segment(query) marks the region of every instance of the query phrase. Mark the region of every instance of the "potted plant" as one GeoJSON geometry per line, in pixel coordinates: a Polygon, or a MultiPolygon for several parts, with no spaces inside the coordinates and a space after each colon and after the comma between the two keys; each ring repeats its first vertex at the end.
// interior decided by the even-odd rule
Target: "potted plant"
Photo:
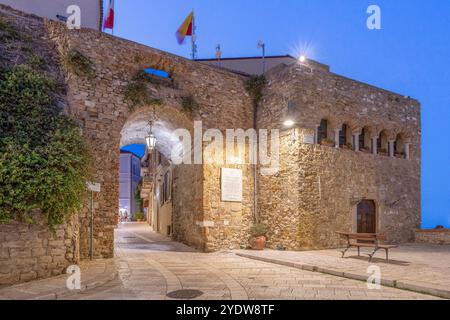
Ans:
{"type": "Polygon", "coordinates": [[[252,250],[264,250],[267,240],[266,238],[267,228],[264,224],[259,223],[255,223],[251,228],[251,233],[252,237],[250,240],[250,245],[252,250]]]}
{"type": "Polygon", "coordinates": [[[325,146],[332,147],[335,145],[334,141],[333,141],[330,139],[326,138],[321,140],[321,145],[325,146]]]}
{"type": "Polygon", "coordinates": [[[405,158],[405,154],[402,152],[396,152],[395,155],[397,158],[405,158]]]}
{"type": "Polygon", "coordinates": [[[136,213],[135,212],[134,219],[138,222],[143,222],[145,220],[145,216],[144,213],[140,212],[136,213]]]}
{"type": "Polygon", "coordinates": [[[370,149],[367,147],[363,147],[359,150],[362,152],[366,153],[370,153],[370,149]]]}
{"type": "Polygon", "coordinates": [[[387,150],[383,148],[379,150],[379,154],[385,156],[387,156],[387,150]]]}

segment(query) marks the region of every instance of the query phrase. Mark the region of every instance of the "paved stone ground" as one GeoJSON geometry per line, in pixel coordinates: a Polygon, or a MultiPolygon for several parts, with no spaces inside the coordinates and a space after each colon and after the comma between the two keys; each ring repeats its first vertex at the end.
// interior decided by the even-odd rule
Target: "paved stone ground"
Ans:
{"type": "Polygon", "coordinates": [[[382,283],[400,288],[441,296],[450,299],[450,246],[446,245],[412,244],[407,244],[394,249],[390,250],[390,259],[386,262],[384,251],[377,253],[375,258],[369,263],[367,254],[370,250],[361,249],[361,256],[357,255],[357,249],[351,249],[346,253],[346,257],[342,259],[340,250],[335,249],[331,250],[310,251],[300,252],[267,250],[261,251],[248,251],[240,250],[235,252],[239,255],[268,262],[308,269],[314,268],[324,272],[356,279],[368,278],[367,269],[369,265],[376,265],[380,267],[382,279],[382,283]]]}
{"type": "Polygon", "coordinates": [[[431,296],[387,287],[377,290],[368,290],[365,282],[253,260],[238,256],[231,252],[224,252],[208,254],[199,253],[182,244],[171,241],[165,237],[151,232],[147,224],[122,224],[116,232],[116,259],[112,261],[96,261],[82,265],[82,282],[85,287],[82,292],[69,292],[65,287],[65,277],[36,281],[21,285],[0,289],[0,299],[114,299],[168,299],[166,293],[182,289],[193,289],[200,290],[204,293],[196,300],[217,299],[388,299],[437,299],[431,296]],[[91,281],[101,274],[108,281],[93,283],[91,281]]]}

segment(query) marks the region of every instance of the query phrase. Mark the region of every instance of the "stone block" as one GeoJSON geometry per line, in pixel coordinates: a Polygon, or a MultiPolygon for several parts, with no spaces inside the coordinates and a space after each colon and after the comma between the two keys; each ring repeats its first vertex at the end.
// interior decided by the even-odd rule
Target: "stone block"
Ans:
{"type": "Polygon", "coordinates": [[[36,247],[38,248],[33,248],[31,252],[31,255],[34,257],[41,257],[46,255],[47,253],[47,249],[40,247],[36,247]]]}
{"type": "Polygon", "coordinates": [[[48,255],[47,256],[43,256],[37,257],[37,261],[39,265],[47,265],[53,261],[53,260],[52,256],[48,255]]]}
{"type": "Polygon", "coordinates": [[[27,248],[11,248],[10,251],[10,257],[11,259],[18,258],[26,258],[31,257],[31,249],[27,248]]]}
{"type": "Polygon", "coordinates": [[[0,260],[0,274],[7,274],[11,272],[12,268],[12,266],[10,265],[3,264],[0,260]]]}
{"type": "Polygon", "coordinates": [[[21,273],[20,276],[20,281],[25,282],[33,280],[37,278],[37,273],[35,271],[31,271],[26,273],[21,273]]]}
{"type": "Polygon", "coordinates": [[[7,248],[0,248],[0,260],[3,259],[9,259],[10,257],[9,253],[9,249],[7,248]]]}

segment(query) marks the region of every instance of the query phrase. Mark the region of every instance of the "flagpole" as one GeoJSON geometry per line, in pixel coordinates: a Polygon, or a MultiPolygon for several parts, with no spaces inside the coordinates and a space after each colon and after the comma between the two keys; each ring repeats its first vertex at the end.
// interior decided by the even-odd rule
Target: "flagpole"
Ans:
{"type": "Polygon", "coordinates": [[[191,39],[192,51],[192,60],[195,60],[196,58],[196,34],[195,30],[196,30],[195,22],[195,18],[194,9],[192,11],[192,35],[191,39]]]}
{"type": "MultiPolygon", "coordinates": [[[[114,16],[114,21],[111,31],[113,37],[114,35],[114,28],[115,24],[116,16],[115,8],[113,8],[114,16]]],[[[110,0],[111,3],[112,0],[110,0]]]]}

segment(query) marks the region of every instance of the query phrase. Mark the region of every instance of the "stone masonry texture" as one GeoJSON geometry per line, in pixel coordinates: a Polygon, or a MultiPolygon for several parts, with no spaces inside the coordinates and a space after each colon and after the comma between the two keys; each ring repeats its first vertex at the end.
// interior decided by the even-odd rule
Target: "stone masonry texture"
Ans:
{"type": "MultiPolygon", "coordinates": [[[[263,99],[255,116],[252,100],[245,88],[247,77],[179,57],[129,41],[91,30],[68,30],[63,24],[28,15],[0,6],[0,17],[5,17],[16,25],[27,26],[30,35],[51,50],[56,59],[52,65],[63,77],[67,92],[62,105],[66,112],[78,120],[93,152],[95,168],[95,182],[101,183],[101,192],[94,195],[94,258],[111,258],[114,253],[114,230],[117,226],[119,174],[119,148],[129,143],[143,143],[142,136],[134,139],[129,128],[137,128],[151,117],[154,107],[158,118],[155,130],[160,136],[160,151],[168,157],[171,144],[163,133],[178,128],[186,128],[192,133],[194,120],[202,120],[203,132],[212,127],[224,133],[226,129],[248,129],[253,127],[253,120],[256,115],[258,128],[281,129],[288,103],[293,103],[299,139],[293,141],[291,130],[281,130],[280,171],[269,177],[258,173],[258,216],[268,227],[268,246],[299,250],[336,247],[340,242],[334,231],[355,231],[356,204],[362,199],[374,200],[376,204],[378,232],[386,233],[390,242],[405,242],[414,240],[414,231],[420,224],[420,109],[418,101],[335,75],[321,65],[283,65],[269,72],[263,99]],[[384,130],[391,140],[399,134],[412,145],[409,160],[303,143],[303,136],[313,134],[323,117],[329,121],[331,129],[337,129],[345,123],[356,133],[366,127],[373,137],[384,130]],[[162,105],[134,108],[124,99],[124,90],[137,73],[147,67],[168,71],[173,81],[172,85],[150,84],[152,95],[162,101],[162,105]],[[91,61],[95,72],[93,77],[73,72],[63,59],[70,50],[78,50],[91,61]],[[199,107],[191,112],[182,109],[181,99],[192,95],[199,107]]],[[[248,246],[253,218],[253,168],[250,164],[226,166],[243,170],[243,201],[239,203],[221,202],[220,165],[176,165],[173,177],[173,207],[174,239],[204,251],[240,248],[248,246]]],[[[89,256],[89,221],[90,207],[87,201],[83,210],[75,215],[72,222],[60,227],[54,235],[46,231],[44,224],[27,226],[15,223],[0,226],[0,285],[45,277],[61,272],[69,264],[89,256]]]]}
{"type": "Polygon", "coordinates": [[[450,229],[436,229],[434,230],[416,230],[415,235],[415,242],[420,243],[436,244],[443,245],[450,245],[450,229]]]}
{"type": "Polygon", "coordinates": [[[281,246],[288,249],[304,250],[335,247],[342,244],[335,232],[339,231],[356,232],[356,206],[362,199],[375,200],[376,208],[377,231],[386,234],[390,243],[414,241],[414,231],[420,224],[420,108],[417,101],[333,74],[323,67],[312,65],[293,65],[272,70],[267,76],[269,82],[262,105],[258,112],[258,127],[263,128],[280,128],[289,104],[293,105],[298,137],[296,141],[292,139],[292,129],[281,133],[279,173],[273,176],[261,176],[259,183],[259,209],[262,221],[270,226],[268,238],[270,247],[281,246]],[[411,143],[411,159],[404,159],[319,145],[303,144],[304,135],[313,134],[323,118],[329,121],[330,131],[341,128],[346,123],[353,133],[361,132],[362,128],[367,128],[371,138],[375,137],[384,129],[389,139],[394,139],[400,133],[411,143]]]}

